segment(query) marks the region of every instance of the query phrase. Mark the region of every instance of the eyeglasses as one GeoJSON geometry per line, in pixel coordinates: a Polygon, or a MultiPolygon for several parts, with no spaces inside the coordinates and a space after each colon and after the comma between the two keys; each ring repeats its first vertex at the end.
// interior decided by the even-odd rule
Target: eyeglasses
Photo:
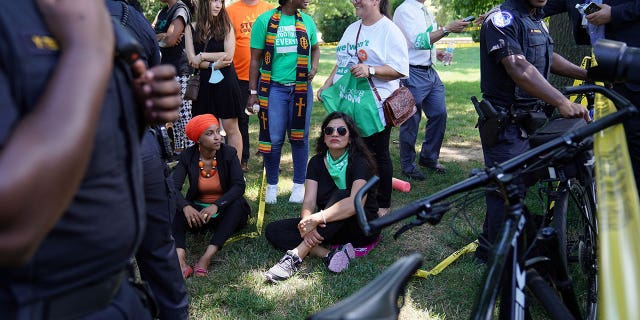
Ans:
{"type": "Polygon", "coordinates": [[[324,128],[324,134],[327,135],[332,135],[336,129],[339,136],[345,136],[348,132],[347,128],[343,126],[338,127],[336,128],[328,126],[324,128]]]}

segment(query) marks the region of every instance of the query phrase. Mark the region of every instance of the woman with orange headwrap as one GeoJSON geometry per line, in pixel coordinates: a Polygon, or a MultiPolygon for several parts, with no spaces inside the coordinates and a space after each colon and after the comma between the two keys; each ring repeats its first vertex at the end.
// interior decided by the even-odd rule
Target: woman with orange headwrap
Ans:
{"type": "Polygon", "coordinates": [[[194,117],[187,123],[185,131],[188,138],[196,144],[182,152],[178,163],[174,169],[173,175],[178,207],[178,211],[173,224],[173,231],[179,260],[184,279],[188,277],[193,273],[197,276],[207,276],[207,270],[212,257],[221,249],[227,239],[236,231],[246,225],[250,208],[244,197],[245,183],[242,170],[235,149],[222,143],[221,130],[218,120],[212,114],[205,114],[194,117]],[[197,230],[208,229],[212,230],[213,235],[205,252],[191,268],[186,262],[185,239],[187,229],[197,230]],[[184,198],[180,191],[188,175],[189,188],[184,198]]]}

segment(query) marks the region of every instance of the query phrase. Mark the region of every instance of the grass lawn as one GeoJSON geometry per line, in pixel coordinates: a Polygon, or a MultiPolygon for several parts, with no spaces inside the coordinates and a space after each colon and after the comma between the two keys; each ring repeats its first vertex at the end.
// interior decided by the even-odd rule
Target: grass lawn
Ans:
{"type": "MultiPolygon", "coordinates": [[[[303,272],[288,281],[273,285],[265,282],[261,274],[279,260],[284,253],[271,247],[263,236],[238,241],[228,245],[213,259],[208,278],[191,278],[187,280],[192,319],[302,319],[350,295],[370,281],[399,257],[418,251],[424,256],[423,269],[430,269],[447,256],[475,239],[484,215],[483,201],[477,201],[448,216],[437,226],[426,225],[412,229],[397,240],[393,240],[393,234],[401,225],[391,227],[384,231],[380,245],[367,256],[354,261],[348,270],[340,274],[330,274],[319,259],[311,257],[305,260],[303,272]]],[[[471,255],[465,255],[438,275],[426,279],[413,278],[409,283],[401,319],[453,319],[468,318],[483,269],[473,264],[471,255]]],[[[448,120],[444,146],[464,155],[479,148],[479,137],[475,128],[476,114],[468,98],[472,95],[480,96],[478,47],[455,49],[453,65],[436,67],[447,89],[448,120]]],[[[466,160],[462,157],[455,160],[441,159],[448,169],[446,176],[425,172],[428,181],[412,183],[411,193],[394,192],[392,196],[393,208],[397,208],[441,189],[465,178],[472,168],[483,166],[478,160],[466,160]]],[[[273,220],[299,216],[300,205],[288,203],[292,172],[291,154],[286,143],[281,165],[279,204],[266,206],[265,225],[273,220]]],[[[250,172],[246,175],[247,183],[246,196],[252,206],[254,217],[258,209],[258,194],[262,175],[260,158],[252,154],[249,164],[250,172]]],[[[316,89],[322,84],[333,67],[335,47],[324,45],[318,74],[313,83],[316,89]]],[[[208,243],[208,235],[189,235],[188,260],[192,264],[208,243]]],[[[315,102],[312,118],[311,141],[315,141],[321,120],[326,114],[321,103],[315,102]]],[[[396,177],[401,178],[398,155],[398,129],[393,129],[391,151],[396,177]]],[[[253,142],[257,142],[257,118],[252,116],[251,133],[253,142]]],[[[423,122],[416,147],[418,151],[423,138],[425,122],[423,122]]],[[[252,143],[252,153],[257,145],[252,143]]]]}

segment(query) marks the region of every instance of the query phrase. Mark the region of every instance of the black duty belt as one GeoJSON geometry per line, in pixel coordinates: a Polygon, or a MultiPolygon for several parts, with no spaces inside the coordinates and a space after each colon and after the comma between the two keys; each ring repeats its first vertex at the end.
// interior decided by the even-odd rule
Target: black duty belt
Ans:
{"type": "Polygon", "coordinates": [[[77,289],[75,289],[52,298],[49,302],[45,303],[45,319],[49,320],[68,319],[75,319],[102,309],[109,305],[119,290],[123,280],[127,272],[123,270],[115,274],[98,281],[77,289]]]}
{"type": "Polygon", "coordinates": [[[410,67],[424,70],[428,70],[431,69],[432,66],[430,65],[410,65],[410,67]]]}

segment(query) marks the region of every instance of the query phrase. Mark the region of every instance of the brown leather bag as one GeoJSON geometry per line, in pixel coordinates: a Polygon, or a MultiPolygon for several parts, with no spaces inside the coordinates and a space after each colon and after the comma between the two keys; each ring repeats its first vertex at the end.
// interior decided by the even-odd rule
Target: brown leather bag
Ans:
{"type": "Polygon", "coordinates": [[[415,101],[409,89],[402,85],[391,94],[386,100],[382,101],[382,100],[371,78],[368,78],[370,84],[377,99],[382,102],[385,119],[386,122],[396,127],[400,126],[407,120],[417,112],[417,108],[415,104],[415,101]]]}
{"type": "MultiPolygon", "coordinates": [[[[187,81],[184,95],[183,100],[197,101],[198,97],[200,82],[200,70],[196,68],[187,81]]],[[[209,41],[208,38],[204,45],[203,50],[207,49],[209,41]]],[[[192,31],[192,38],[195,34],[195,32],[192,26],[190,26],[192,31]]]]}
{"type": "Polygon", "coordinates": [[[401,86],[390,95],[383,103],[383,109],[386,122],[398,127],[417,112],[417,109],[414,98],[408,88],[404,86],[401,86]]]}

